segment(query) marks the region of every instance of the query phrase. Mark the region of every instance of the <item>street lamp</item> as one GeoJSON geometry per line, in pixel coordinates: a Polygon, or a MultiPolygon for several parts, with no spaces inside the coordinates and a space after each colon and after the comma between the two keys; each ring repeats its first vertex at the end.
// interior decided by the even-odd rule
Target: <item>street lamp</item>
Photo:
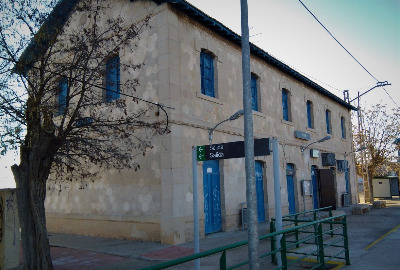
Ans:
{"type": "Polygon", "coordinates": [[[244,115],[244,110],[240,110],[228,118],[222,121],[217,124],[211,129],[209,129],[209,143],[212,144],[212,135],[215,129],[221,124],[227,121],[232,121],[237,119],[244,115]]]}
{"type": "Polygon", "coordinates": [[[323,142],[332,138],[330,135],[327,136],[317,141],[311,143],[304,147],[301,147],[301,151],[303,155],[304,153],[304,151],[311,145],[317,143],[323,142]]]}
{"type": "Polygon", "coordinates": [[[344,158],[345,160],[346,158],[346,156],[350,155],[350,154],[365,150],[366,149],[368,148],[366,147],[362,147],[349,153],[346,153],[345,151],[344,158]]]}

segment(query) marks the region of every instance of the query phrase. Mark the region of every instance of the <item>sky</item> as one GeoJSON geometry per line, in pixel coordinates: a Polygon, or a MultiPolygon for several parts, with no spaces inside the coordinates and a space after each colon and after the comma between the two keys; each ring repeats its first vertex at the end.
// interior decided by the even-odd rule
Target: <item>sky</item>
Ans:
{"type": "MultiPolygon", "coordinates": [[[[350,99],[355,98],[358,92],[362,93],[376,85],[374,77],[379,81],[387,81],[392,84],[384,88],[397,104],[395,104],[382,88],[376,88],[361,98],[361,105],[369,108],[372,104],[385,103],[391,108],[400,106],[400,0],[301,0],[304,4],[342,45],[365,67],[366,71],[339,45],[298,0],[248,0],[250,37],[250,41],[279,60],[285,63],[339,97],[343,98],[343,90],[349,90],[350,99]]],[[[241,25],[240,0],[187,0],[193,5],[212,17],[216,19],[235,32],[241,35],[241,25]]]]}
{"type": "MultiPolygon", "coordinates": [[[[356,98],[358,92],[363,93],[376,85],[377,81],[388,81],[391,85],[385,87],[386,91],[381,87],[376,88],[361,98],[361,106],[368,109],[376,103],[387,104],[389,109],[400,106],[400,0],[301,0],[304,4],[330,32],[364,67],[360,66],[330,35],[303,6],[299,0],[248,0],[250,37],[250,41],[265,51],[304,75],[339,97],[343,98],[343,90],[349,90],[350,99],[356,98]]],[[[210,16],[216,19],[235,32],[241,35],[241,23],[240,0],[186,0],[190,3],[210,16]]],[[[10,165],[18,162],[18,158],[12,155],[0,159],[0,188],[15,187],[10,169],[10,165]]]]}

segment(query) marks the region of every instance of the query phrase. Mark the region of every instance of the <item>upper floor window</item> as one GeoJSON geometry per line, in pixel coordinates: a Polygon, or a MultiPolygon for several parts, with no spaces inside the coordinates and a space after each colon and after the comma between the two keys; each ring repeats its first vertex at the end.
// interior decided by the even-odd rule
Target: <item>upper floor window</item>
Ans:
{"type": "Polygon", "coordinates": [[[306,103],[307,117],[307,127],[310,128],[314,128],[313,113],[313,104],[312,102],[308,100],[306,103]]]}
{"type": "Polygon", "coordinates": [[[200,55],[201,80],[201,93],[208,96],[213,97],[215,97],[214,78],[214,58],[212,54],[204,51],[202,51],[200,55]]]}
{"type": "Polygon", "coordinates": [[[291,121],[290,108],[290,97],[289,93],[286,89],[282,89],[282,104],[283,116],[283,120],[287,121],[291,121]]]}
{"type": "Polygon", "coordinates": [[[345,123],[345,119],[343,116],[340,118],[341,122],[341,134],[343,139],[346,139],[346,128],[345,123]]]}
{"type": "Polygon", "coordinates": [[[65,78],[65,77],[58,81],[58,115],[60,115],[64,114],[67,107],[67,102],[69,93],[68,80],[69,79],[65,78]]]}
{"type": "Polygon", "coordinates": [[[328,134],[332,134],[331,121],[331,111],[327,110],[326,111],[326,130],[328,134]]]}
{"type": "Polygon", "coordinates": [[[251,78],[251,86],[252,104],[252,108],[254,111],[258,111],[258,91],[257,86],[258,78],[254,75],[252,73],[251,78]]]}
{"type": "Polygon", "coordinates": [[[107,102],[110,101],[120,98],[120,58],[117,56],[112,57],[114,58],[109,59],[106,63],[106,75],[105,73],[106,79],[106,93],[105,98],[107,102]]]}

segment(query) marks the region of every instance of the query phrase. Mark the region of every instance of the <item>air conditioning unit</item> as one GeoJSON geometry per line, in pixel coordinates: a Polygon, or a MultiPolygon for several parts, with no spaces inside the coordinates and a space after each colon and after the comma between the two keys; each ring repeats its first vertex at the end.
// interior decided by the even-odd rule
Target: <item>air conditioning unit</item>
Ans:
{"type": "Polygon", "coordinates": [[[343,207],[347,207],[350,206],[350,199],[351,197],[349,193],[343,193],[342,196],[343,207]]]}
{"type": "Polygon", "coordinates": [[[310,149],[310,157],[313,158],[318,158],[320,153],[319,150],[315,149],[310,149]]]}
{"type": "Polygon", "coordinates": [[[348,167],[348,161],[346,160],[338,160],[336,161],[337,163],[337,171],[342,172],[346,172],[346,170],[348,167]]]}
{"type": "Polygon", "coordinates": [[[322,161],[322,166],[335,166],[336,164],[335,154],[333,153],[321,153],[322,161]]]}

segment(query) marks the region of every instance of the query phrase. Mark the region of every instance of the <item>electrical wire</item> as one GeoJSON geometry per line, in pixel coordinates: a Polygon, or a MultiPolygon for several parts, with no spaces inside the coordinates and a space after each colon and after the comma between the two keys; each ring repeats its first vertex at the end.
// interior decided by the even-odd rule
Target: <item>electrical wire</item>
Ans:
{"type": "Polygon", "coordinates": [[[370,73],[355,57],[339,42],[333,35],[318,19],[305,5],[301,0],[298,1],[303,5],[303,6],[314,18],[329,34],[348,54],[366,71],[369,75],[377,81],[380,81],[370,73]]]}
{"type": "Polygon", "coordinates": [[[384,90],[389,97],[398,108],[400,108],[400,107],[391,96],[383,86],[383,88],[384,90]]]}
{"type": "MultiPolygon", "coordinates": [[[[366,71],[369,75],[379,83],[380,81],[367,70],[351,53],[336,39],[333,35],[321,22],[308,8],[301,0],[299,0],[299,1],[302,5],[314,18],[329,34],[349,55],[366,71]]],[[[394,103],[398,108],[399,106],[390,95],[385,88],[383,88],[389,97],[394,103]]]]}
{"type": "MultiPolygon", "coordinates": [[[[150,101],[131,95],[120,92],[114,91],[98,85],[86,82],[85,82],[87,85],[98,88],[102,90],[105,90],[120,94],[120,95],[132,98],[133,100],[137,100],[151,104],[157,106],[165,113],[166,117],[166,126],[164,132],[165,134],[168,131],[169,119],[168,113],[166,112],[165,108],[174,109],[174,108],[166,106],[157,102],[154,102],[150,101]]],[[[73,80],[77,82],[83,83],[85,81],[74,78],[69,77],[59,72],[56,72],[49,70],[44,69],[44,71],[54,75],[61,76],[65,77],[65,78],[73,80]]],[[[1,59],[19,64],[21,62],[11,59],[0,56],[0,60],[1,59]]],[[[31,68],[38,69],[40,68],[34,66],[34,65],[27,64],[25,65],[31,68]]]]}

